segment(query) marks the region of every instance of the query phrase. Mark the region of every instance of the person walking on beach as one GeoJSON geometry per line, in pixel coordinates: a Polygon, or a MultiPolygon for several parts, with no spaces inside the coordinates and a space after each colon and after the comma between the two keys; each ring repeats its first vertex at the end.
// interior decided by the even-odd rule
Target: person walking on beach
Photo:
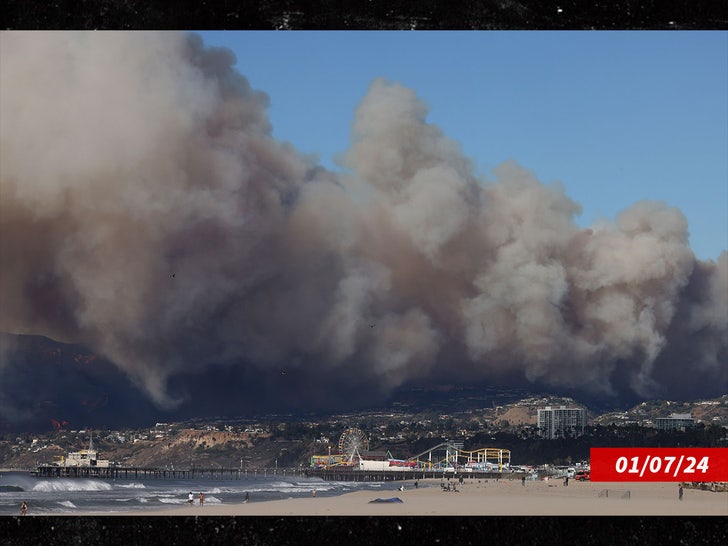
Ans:
{"type": "Polygon", "coordinates": [[[194,496],[192,492],[190,491],[188,495],[188,502],[190,506],[192,506],[194,501],[194,496]]]}
{"type": "MultiPolygon", "coordinates": [[[[248,503],[249,499],[249,494],[250,493],[246,492],[243,503],[248,503]]],[[[315,494],[314,495],[315,497],[315,494]]]]}
{"type": "Polygon", "coordinates": [[[682,501],[683,499],[683,487],[681,483],[679,486],[679,500],[682,501]]]}
{"type": "Polygon", "coordinates": [[[525,478],[526,480],[525,476],[523,476],[521,482],[522,480],[522,486],[525,487],[525,478]]]}
{"type": "Polygon", "coordinates": [[[25,516],[27,513],[27,505],[26,501],[23,501],[21,504],[21,516],[25,516]]]}
{"type": "Polygon", "coordinates": [[[199,501],[200,507],[203,507],[204,501],[205,496],[204,495],[201,491],[199,494],[199,501]]]}

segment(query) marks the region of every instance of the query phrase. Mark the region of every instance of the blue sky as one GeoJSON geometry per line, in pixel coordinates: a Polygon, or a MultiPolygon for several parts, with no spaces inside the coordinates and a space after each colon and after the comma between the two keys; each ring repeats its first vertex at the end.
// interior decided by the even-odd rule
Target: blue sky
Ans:
{"type": "Polygon", "coordinates": [[[662,200],[681,209],[688,219],[692,248],[699,259],[714,259],[728,247],[728,32],[372,32],[215,32],[200,32],[207,46],[227,47],[237,55],[237,67],[253,87],[270,96],[269,114],[275,137],[293,144],[300,152],[317,155],[324,166],[338,171],[335,156],[348,148],[353,114],[372,80],[381,76],[412,88],[430,108],[428,121],[441,127],[447,136],[459,142],[483,179],[492,180],[491,170],[505,160],[515,160],[547,184],[558,180],[584,211],[577,221],[583,227],[603,218],[610,219],[640,199],[662,200]]]}

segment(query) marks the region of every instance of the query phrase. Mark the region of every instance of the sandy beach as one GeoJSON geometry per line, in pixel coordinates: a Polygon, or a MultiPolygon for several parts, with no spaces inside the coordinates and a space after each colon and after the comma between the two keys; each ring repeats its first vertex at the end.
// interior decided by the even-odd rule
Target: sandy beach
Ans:
{"type": "Polygon", "coordinates": [[[411,481],[387,483],[380,492],[360,491],[333,497],[322,496],[240,504],[212,504],[200,507],[196,500],[194,505],[167,510],[128,513],[124,515],[173,516],[248,516],[382,516],[386,515],[419,516],[566,515],[728,515],[728,494],[685,488],[683,500],[678,500],[678,483],[598,483],[570,481],[565,487],[560,480],[542,481],[528,481],[524,487],[518,480],[468,480],[455,492],[442,490],[439,480],[420,481],[419,489],[411,481]],[[377,498],[389,499],[393,497],[401,499],[402,503],[370,503],[377,498]],[[398,487],[404,483],[405,491],[399,491],[398,487]]]}

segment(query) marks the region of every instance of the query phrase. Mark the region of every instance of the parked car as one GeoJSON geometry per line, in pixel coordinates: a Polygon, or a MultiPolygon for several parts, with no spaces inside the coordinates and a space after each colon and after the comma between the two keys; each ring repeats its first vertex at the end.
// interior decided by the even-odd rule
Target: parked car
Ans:
{"type": "Polygon", "coordinates": [[[590,472],[588,471],[581,471],[576,474],[575,473],[574,479],[578,481],[590,481],[590,472]]]}

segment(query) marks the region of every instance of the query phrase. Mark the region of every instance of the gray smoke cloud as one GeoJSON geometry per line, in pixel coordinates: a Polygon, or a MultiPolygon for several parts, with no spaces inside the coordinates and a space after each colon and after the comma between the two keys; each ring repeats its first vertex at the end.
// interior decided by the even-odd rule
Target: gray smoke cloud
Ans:
{"type": "MultiPolygon", "coordinates": [[[[354,116],[350,148],[342,157],[345,172],[330,172],[272,136],[267,116],[268,98],[232,68],[236,59],[229,50],[205,47],[197,36],[178,33],[4,33],[0,42],[0,331],[41,335],[86,345],[118,366],[161,407],[174,407],[193,387],[172,394],[168,385],[179,377],[201,378],[209,367],[240,368],[276,393],[271,377],[291,372],[304,384],[342,385],[382,394],[411,381],[478,381],[506,377],[603,396],[699,395],[725,391],[728,376],[728,252],[715,261],[699,262],[689,247],[687,221],[679,210],[660,202],[638,202],[612,221],[582,229],[574,221],[581,208],[557,185],[545,185],[516,163],[501,164],[490,181],[479,179],[457,143],[427,121],[427,108],[411,89],[383,80],[374,81],[354,116]]],[[[286,396],[309,396],[293,389],[286,396]]]]}

